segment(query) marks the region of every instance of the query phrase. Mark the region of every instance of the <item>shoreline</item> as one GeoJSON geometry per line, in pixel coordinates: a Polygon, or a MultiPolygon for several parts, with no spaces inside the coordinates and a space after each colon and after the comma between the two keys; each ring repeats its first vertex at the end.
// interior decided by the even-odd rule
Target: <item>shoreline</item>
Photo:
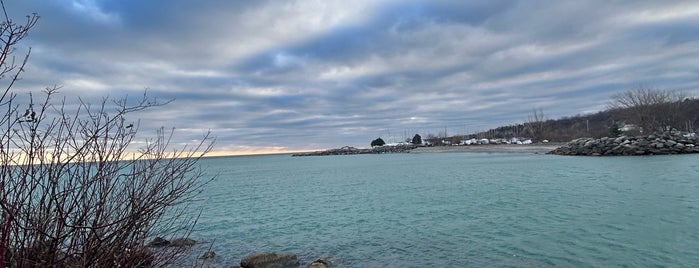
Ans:
{"type": "Polygon", "coordinates": [[[481,145],[448,146],[420,147],[410,150],[410,153],[522,153],[545,154],[565,144],[556,142],[554,143],[524,145],[514,144],[481,145]]]}
{"type": "Polygon", "coordinates": [[[518,153],[541,154],[546,154],[566,144],[565,143],[556,142],[552,143],[543,143],[522,145],[520,144],[498,144],[476,145],[448,146],[444,146],[420,147],[412,145],[394,146],[382,146],[370,148],[356,148],[348,146],[340,148],[320,151],[293,153],[291,157],[316,156],[349,155],[364,154],[382,154],[405,153],[497,153],[518,153]]]}

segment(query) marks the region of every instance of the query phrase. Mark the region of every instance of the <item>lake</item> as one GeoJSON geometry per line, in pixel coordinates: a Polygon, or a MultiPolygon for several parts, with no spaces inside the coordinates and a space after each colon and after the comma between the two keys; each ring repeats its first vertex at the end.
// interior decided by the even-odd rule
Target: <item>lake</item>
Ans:
{"type": "Polygon", "coordinates": [[[210,173],[218,175],[202,194],[203,210],[192,239],[214,242],[203,246],[205,251],[210,245],[217,254],[215,262],[224,267],[235,264],[244,256],[256,252],[289,252],[298,254],[303,268],[315,258],[327,258],[339,267],[697,267],[699,261],[699,155],[646,156],[642,157],[573,157],[518,153],[410,153],[405,154],[304,157],[274,155],[206,158],[199,163],[210,173]]]}

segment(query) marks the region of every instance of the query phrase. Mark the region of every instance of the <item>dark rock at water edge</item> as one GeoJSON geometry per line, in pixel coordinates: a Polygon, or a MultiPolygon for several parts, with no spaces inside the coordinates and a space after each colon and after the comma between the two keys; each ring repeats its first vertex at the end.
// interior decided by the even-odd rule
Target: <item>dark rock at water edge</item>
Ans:
{"type": "Polygon", "coordinates": [[[318,259],[314,261],[307,267],[310,268],[326,268],[329,266],[329,262],[325,260],[321,259],[318,259]]]}
{"type": "Polygon", "coordinates": [[[200,259],[211,259],[215,258],[216,255],[214,251],[210,250],[209,250],[205,252],[204,253],[203,255],[198,258],[200,259]]]}
{"type": "Polygon", "coordinates": [[[417,148],[417,145],[407,144],[409,145],[387,146],[378,146],[368,149],[363,149],[347,146],[335,149],[328,149],[330,150],[312,152],[291,154],[294,156],[317,156],[340,155],[369,154],[399,153],[407,153],[411,150],[417,148]]]}
{"type": "Polygon", "coordinates": [[[248,255],[242,259],[240,263],[240,267],[245,268],[285,268],[298,267],[299,263],[298,258],[296,254],[289,254],[267,253],[260,253],[258,254],[248,255]]]}
{"type": "Polygon", "coordinates": [[[192,246],[196,244],[196,241],[192,239],[188,238],[177,238],[179,239],[175,239],[170,242],[169,246],[174,247],[183,247],[192,246]]]}
{"type": "Polygon", "coordinates": [[[155,237],[155,238],[145,246],[150,247],[162,247],[169,246],[171,242],[161,237],[155,237]]]}
{"type": "Polygon", "coordinates": [[[607,156],[630,155],[657,155],[676,154],[699,153],[699,139],[692,133],[688,134],[677,131],[668,131],[666,132],[644,136],[622,136],[614,138],[604,137],[599,139],[589,138],[582,138],[574,140],[548,153],[548,154],[565,155],[607,156]]]}

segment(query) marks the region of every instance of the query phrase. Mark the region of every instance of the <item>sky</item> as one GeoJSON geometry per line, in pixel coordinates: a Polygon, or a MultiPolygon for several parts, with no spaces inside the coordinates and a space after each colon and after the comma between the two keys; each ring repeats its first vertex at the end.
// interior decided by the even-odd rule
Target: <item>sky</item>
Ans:
{"type": "Polygon", "coordinates": [[[31,57],[15,90],[19,95],[38,94],[48,86],[58,85],[67,102],[82,100],[97,102],[104,97],[139,97],[146,89],[149,96],[162,100],[174,99],[172,103],[130,115],[139,122],[139,135],[146,137],[159,127],[175,128],[175,145],[195,142],[209,130],[216,139],[215,154],[245,154],[312,150],[347,146],[369,147],[370,141],[380,136],[390,143],[418,133],[423,136],[447,130],[451,134],[464,134],[527,121],[535,108],[543,110],[547,120],[604,110],[612,94],[641,86],[683,91],[693,96],[699,94],[699,1],[463,1],[459,0],[403,1],[358,0],[354,1],[313,0],[286,1],[84,0],[5,0],[7,11],[16,22],[22,22],[26,14],[37,13],[41,18],[15,52],[23,53],[31,46],[31,57]]]}

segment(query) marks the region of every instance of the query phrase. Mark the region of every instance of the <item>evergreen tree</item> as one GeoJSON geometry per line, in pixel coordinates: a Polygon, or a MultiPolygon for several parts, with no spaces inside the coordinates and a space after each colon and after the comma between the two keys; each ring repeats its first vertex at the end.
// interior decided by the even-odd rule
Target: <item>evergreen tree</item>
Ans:
{"type": "Polygon", "coordinates": [[[419,134],[415,134],[413,138],[412,139],[412,143],[417,145],[422,144],[422,139],[420,135],[419,134]]]}
{"type": "Polygon", "coordinates": [[[381,138],[380,137],[376,139],[371,142],[371,146],[373,147],[377,146],[381,146],[385,145],[385,141],[381,138]]]}
{"type": "Polygon", "coordinates": [[[618,137],[622,135],[624,133],[620,130],[620,126],[619,125],[615,123],[610,128],[610,133],[612,137],[618,137]]]}

